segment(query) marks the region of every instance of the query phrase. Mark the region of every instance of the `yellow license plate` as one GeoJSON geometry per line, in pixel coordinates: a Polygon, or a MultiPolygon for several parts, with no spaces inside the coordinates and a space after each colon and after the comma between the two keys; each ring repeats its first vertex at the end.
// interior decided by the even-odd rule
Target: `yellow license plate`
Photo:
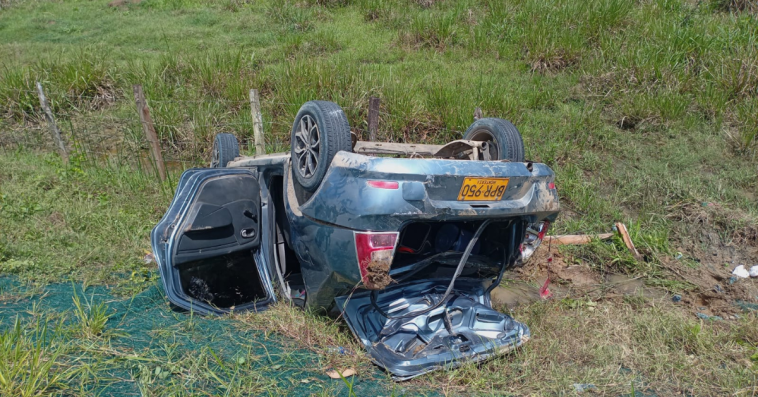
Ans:
{"type": "Polygon", "coordinates": [[[509,178],[480,178],[466,177],[459,193],[458,200],[461,201],[496,201],[502,198],[508,184],[509,178]]]}

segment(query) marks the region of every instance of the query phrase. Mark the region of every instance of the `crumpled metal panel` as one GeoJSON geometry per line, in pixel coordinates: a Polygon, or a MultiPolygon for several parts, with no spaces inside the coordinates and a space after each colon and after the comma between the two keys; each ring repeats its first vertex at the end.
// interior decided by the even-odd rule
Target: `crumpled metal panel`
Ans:
{"type": "MultiPolygon", "coordinates": [[[[489,297],[481,281],[477,279],[458,279],[453,291],[443,304],[427,313],[409,318],[388,319],[381,314],[371,302],[370,291],[336,298],[337,305],[343,309],[347,324],[365,347],[373,362],[389,371],[395,380],[406,380],[437,369],[453,368],[468,362],[477,362],[511,351],[528,341],[530,334],[527,326],[514,320],[509,316],[492,309],[489,297]]],[[[416,312],[434,305],[443,296],[449,280],[438,279],[403,284],[392,287],[378,293],[376,303],[388,316],[395,317],[416,312]]]]}

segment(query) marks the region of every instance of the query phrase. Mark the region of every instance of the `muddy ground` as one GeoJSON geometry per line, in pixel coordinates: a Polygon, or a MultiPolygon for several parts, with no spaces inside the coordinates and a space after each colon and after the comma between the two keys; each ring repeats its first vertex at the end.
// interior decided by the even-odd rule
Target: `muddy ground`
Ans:
{"type": "MultiPolygon", "coordinates": [[[[659,258],[661,271],[668,278],[689,287],[673,290],[658,286],[648,275],[630,275],[599,271],[580,261],[576,261],[556,247],[541,246],[530,261],[522,267],[508,272],[502,285],[492,292],[493,303],[513,308],[541,299],[539,289],[549,276],[551,299],[623,300],[632,297],[641,297],[667,303],[693,316],[703,315],[718,316],[724,319],[736,319],[744,310],[758,310],[758,278],[741,279],[732,275],[732,269],[741,264],[748,268],[753,265],[758,265],[758,247],[747,245],[738,247],[722,244],[717,241],[708,241],[707,249],[703,249],[694,242],[688,245],[689,249],[679,248],[680,258],[659,258]]],[[[714,238],[706,234],[703,239],[714,238]]]]}

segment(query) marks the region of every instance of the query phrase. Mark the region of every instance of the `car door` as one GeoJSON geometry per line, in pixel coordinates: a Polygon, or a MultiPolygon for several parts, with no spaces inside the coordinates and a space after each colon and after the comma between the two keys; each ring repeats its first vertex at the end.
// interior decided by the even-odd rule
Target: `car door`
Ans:
{"type": "Polygon", "coordinates": [[[218,169],[192,169],[185,171],[181,177],[173,201],[162,219],[151,232],[151,242],[160,273],[163,286],[169,300],[177,306],[201,314],[217,314],[235,311],[265,308],[272,300],[274,296],[265,260],[260,250],[261,232],[267,228],[261,226],[261,189],[255,170],[222,168],[218,169]]]}

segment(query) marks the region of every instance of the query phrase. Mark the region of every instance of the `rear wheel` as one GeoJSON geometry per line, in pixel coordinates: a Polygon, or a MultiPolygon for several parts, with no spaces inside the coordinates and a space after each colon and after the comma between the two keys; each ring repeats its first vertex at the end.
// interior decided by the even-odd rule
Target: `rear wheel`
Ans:
{"type": "Polygon", "coordinates": [[[307,191],[312,192],[318,188],[334,156],[340,151],[352,151],[350,128],[345,112],[336,103],[325,101],[308,101],[300,108],[293,125],[291,136],[291,157],[293,174],[298,183],[307,191]]]}
{"type": "Polygon", "coordinates": [[[495,118],[483,118],[473,122],[464,135],[464,139],[476,141],[487,142],[489,147],[490,160],[507,160],[513,162],[524,162],[524,147],[521,135],[514,125],[506,120],[495,118]]]}
{"type": "Polygon", "coordinates": [[[231,161],[232,161],[239,156],[239,147],[237,139],[233,134],[225,133],[220,133],[215,136],[212,152],[212,157],[210,165],[210,168],[224,168],[231,161]]]}

